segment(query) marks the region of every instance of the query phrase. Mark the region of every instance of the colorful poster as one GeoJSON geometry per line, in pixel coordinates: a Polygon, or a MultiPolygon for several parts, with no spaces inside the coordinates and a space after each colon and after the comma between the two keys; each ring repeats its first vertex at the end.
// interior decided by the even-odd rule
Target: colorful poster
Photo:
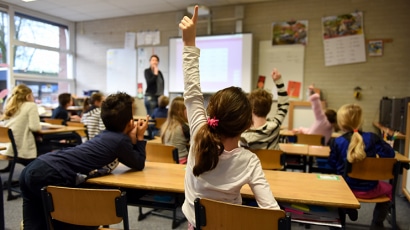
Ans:
{"type": "Polygon", "coordinates": [[[306,20],[297,21],[295,20],[291,20],[293,21],[283,22],[276,22],[272,23],[272,45],[280,45],[299,44],[303,44],[303,45],[307,44],[308,36],[307,38],[308,25],[308,21],[306,20]]]}
{"type": "Polygon", "coordinates": [[[300,94],[301,84],[301,82],[293,81],[288,81],[288,87],[287,92],[289,97],[292,98],[299,98],[300,94]]]}

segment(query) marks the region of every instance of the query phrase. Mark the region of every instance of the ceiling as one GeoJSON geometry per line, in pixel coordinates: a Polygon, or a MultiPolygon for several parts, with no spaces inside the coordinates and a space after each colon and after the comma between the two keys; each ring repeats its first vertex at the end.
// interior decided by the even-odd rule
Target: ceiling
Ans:
{"type": "Polygon", "coordinates": [[[5,2],[20,6],[28,9],[33,10],[58,17],[75,22],[110,18],[135,15],[173,11],[186,10],[187,6],[197,4],[204,5],[209,7],[227,5],[236,5],[246,3],[251,3],[267,1],[273,1],[271,0],[38,0],[31,2],[24,2],[21,0],[2,0],[5,2]]]}

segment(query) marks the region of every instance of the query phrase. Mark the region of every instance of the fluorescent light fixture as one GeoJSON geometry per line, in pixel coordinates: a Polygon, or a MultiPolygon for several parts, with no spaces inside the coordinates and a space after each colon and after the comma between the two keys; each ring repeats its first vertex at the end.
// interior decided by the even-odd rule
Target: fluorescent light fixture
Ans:
{"type": "MultiPolygon", "coordinates": [[[[198,5],[198,16],[205,16],[210,15],[210,9],[206,6],[202,5],[198,5]]],[[[191,16],[194,12],[194,9],[195,5],[191,5],[193,6],[188,6],[187,8],[187,12],[191,14],[191,16]]]]}
{"type": "Polygon", "coordinates": [[[21,0],[24,2],[32,2],[37,0],[21,0]]]}

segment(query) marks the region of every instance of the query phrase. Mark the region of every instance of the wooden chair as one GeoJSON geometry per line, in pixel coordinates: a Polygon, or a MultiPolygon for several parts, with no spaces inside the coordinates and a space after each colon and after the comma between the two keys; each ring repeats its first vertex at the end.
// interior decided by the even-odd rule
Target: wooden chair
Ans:
{"type": "Polygon", "coordinates": [[[401,168],[401,164],[394,158],[384,158],[366,157],[363,161],[354,163],[349,163],[346,159],[345,165],[345,169],[344,176],[357,179],[366,180],[388,180],[392,186],[392,201],[389,197],[385,196],[369,199],[357,198],[359,202],[368,203],[377,203],[390,202],[389,211],[391,215],[391,224],[393,229],[397,229],[396,216],[395,198],[396,188],[399,173],[401,168]]]}
{"type": "MultiPolygon", "coordinates": [[[[41,191],[44,209],[48,224],[48,230],[53,229],[52,223],[52,219],[71,224],[85,226],[99,226],[104,225],[106,226],[123,222],[123,229],[128,230],[129,226],[127,204],[126,194],[117,189],[96,189],[74,188],[51,186],[46,186],[41,191]]],[[[107,228],[98,228],[102,230],[107,228]]]]}
{"type": "Polygon", "coordinates": [[[157,143],[147,142],[146,147],[146,160],[149,161],[153,162],[170,163],[179,163],[178,149],[175,147],[170,145],[166,145],[161,143],[157,143]]]}
{"type": "Polygon", "coordinates": [[[43,118],[44,122],[51,124],[58,125],[62,125],[64,120],[63,119],[51,118],[44,118],[44,120],[43,118]]]}
{"type": "Polygon", "coordinates": [[[155,118],[155,129],[156,127],[159,131],[160,130],[162,126],[165,122],[167,118],[155,118]]]}
{"type": "Polygon", "coordinates": [[[202,230],[210,229],[215,230],[221,229],[226,230],[243,229],[274,230],[286,230],[291,229],[291,217],[282,210],[263,209],[255,207],[234,204],[203,198],[196,198],[194,204],[195,208],[196,230],[202,230]]]}
{"type": "Polygon", "coordinates": [[[261,163],[262,167],[262,169],[267,170],[282,170],[284,169],[285,161],[285,156],[281,150],[261,149],[250,149],[250,151],[251,151],[257,155],[261,163]]]}
{"type": "Polygon", "coordinates": [[[301,144],[312,145],[316,145],[320,146],[325,144],[324,141],[325,139],[323,135],[309,134],[296,134],[296,143],[301,144]]]}
{"type": "Polygon", "coordinates": [[[4,127],[0,126],[0,143],[11,143],[11,147],[13,150],[13,157],[8,156],[0,154],[0,160],[5,160],[9,161],[10,167],[10,169],[8,179],[6,184],[4,185],[7,187],[8,193],[7,199],[8,201],[13,200],[19,197],[20,195],[20,190],[17,185],[17,187],[13,187],[13,177],[16,164],[17,163],[19,163],[17,146],[15,142],[14,136],[12,130],[6,127],[4,127]],[[14,196],[13,192],[19,194],[14,196]]]}
{"type": "MultiPolygon", "coordinates": [[[[177,218],[177,208],[181,205],[184,198],[180,198],[180,194],[168,193],[156,193],[154,194],[147,194],[151,197],[158,199],[158,200],[151,201],[145,202],[144,198],[139,200],[137,206],[139,206],[139,214],[138,219],[139,221],[144,219],[150,214],[161,216],[172,219],[172,227],[173,229],[179,226],[186,218],[177,218]],[[158,212],[158,211],[163,209],[170,210],[173,212],[172,217],[158,212]],[[143,213],[142,207],[148,207],[153,209],[145,213],[143,213]],[[167,202],[162,202],[160,197],[166,198],[167,202]],[[172,202],[168,202],[169,199],[172,202]]],[[[175,146],[167,145],[161,143],[157,143],[147,142],[146,149],[146,161],[179,164],[178,150],[175,146]]]]}
{"type": "Polygon", "coordinates": [[[67,121],[66,124],[68,126],[82,127],[86,128],[85,130],[77,131],[75,132],[78,134],[83,138],[86,138],[86,140],[89,140],[89,136],[88,132],[87,127],[84,123],[79,122],[67,121]]]}

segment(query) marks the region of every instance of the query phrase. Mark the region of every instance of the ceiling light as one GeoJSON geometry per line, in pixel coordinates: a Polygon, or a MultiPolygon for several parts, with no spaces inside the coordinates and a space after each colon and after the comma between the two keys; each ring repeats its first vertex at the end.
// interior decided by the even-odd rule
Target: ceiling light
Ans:
{"type": "Polygon", "coordinates": [[[24,2],[32,2],[37,0],[21,0],[24,2]]]}
{"type": "MultiPolygon", "coordinates": [[[[203,16],[210,15],[210,9],[206,6],[202,5],[198,5],[198,16],[203,16]]],[[[195,5],[191,5],[193,6],[188,6],[187,8],[187,12],[191,14],[191,16],[194,12],[194,9],[195,5]]]]}

